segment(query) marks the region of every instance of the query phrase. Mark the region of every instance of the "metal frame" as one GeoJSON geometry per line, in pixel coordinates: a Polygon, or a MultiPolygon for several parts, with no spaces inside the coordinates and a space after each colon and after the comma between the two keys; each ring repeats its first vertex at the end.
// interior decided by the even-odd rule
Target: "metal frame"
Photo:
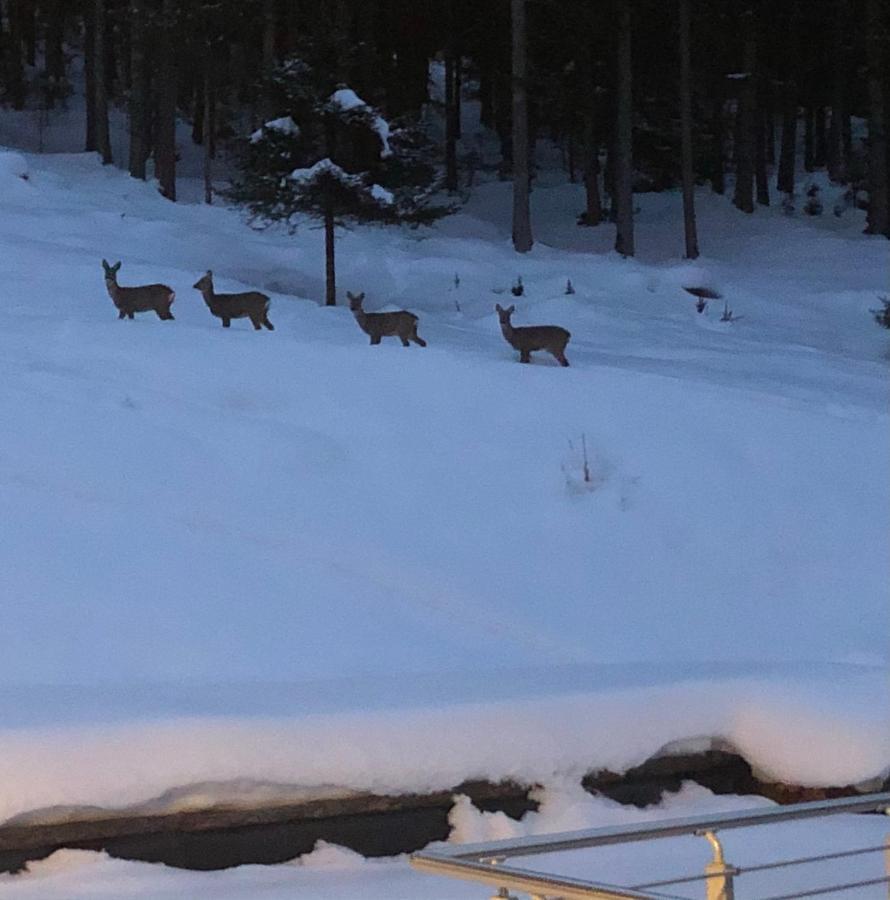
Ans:
{"type": "MultiPolygon", "coordinates": [[[[805,857],[741,870],[726,864],[716,831],[840,814],[884,811],[890,813],[890,792],[714,815],[672,819],[646,826],[632,825],[584,830],[474,844],[446,845],[413,853],[410,864],[419,871],[476,881],[493,886],[501,891],[498,896],[508,897],[510,888],[531,894],[533,898],[559,897],[563,900],[651,900],[671,896],[661,893],[645,892],[652,888],[692,881],[706,881],[708,897],[732,899],[732,877],[746,871],[816,861],[823,857],[805,857]],[[703,874],[668,882],[653,883],[632,888],[585,880],[562,877],[503,864],[511,858],[671,837],[694,834],[708,839],[714,849],[714,858],[703,874]]],[[[857,852],[876,852],[883,848],[863,848],[857,852]]],[[[823,858],[833,858],[842,854],[828,854],[823,858]]],[[[831,890],[842,889],[845,885],[834,885],[831,890]]],[[[888,877],[870,883],[888,882],[888,877]]]]}

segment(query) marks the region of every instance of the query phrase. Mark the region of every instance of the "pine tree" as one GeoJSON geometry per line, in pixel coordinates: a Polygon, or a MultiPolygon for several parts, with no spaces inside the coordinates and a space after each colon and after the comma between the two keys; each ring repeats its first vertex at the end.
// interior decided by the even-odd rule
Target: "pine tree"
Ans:
{"type": "Polygon", "coordinates": [[[400,224],[428,222],[447,210],[425,204],[437,184],[428,157],[429,147],[418,130],[407,127],[391,130],[388,122],[349,88],[338,82],[330,64],[332,48],[323,41],[305,44],[301,55],[286,62],[274,73],[272,86],[280,116],[266,123],[251,136],[241,160],[241,175],[229,196],[246,206],[259,222],[283,221],[294,227],[302,217],[322,222],[325,231],[326,305],[336,305],[335,229],[354,223],[400,224]]]}
{"type": "Polygon", "coordinates": [[[884,93],[886,79],[886,46],[888,39],[888,26],[886,12],[880,0],[867,0],[866,6],[867,20],[866,49],[868,72],[867,76],[869,105],[868,164],[869,203],[866,233],[890,236],[890,198],[888,194],[888,145],[886,133],[886,100],[884,93]]]}
{"type": "Polygon", "coordinates": [[[614,143],[615,158],[613,204],[616,211],[616,251],[624,256],[634,256],[633,185],[633,144],[632,65],[631,47],[632,35],[631,0],[618,0],[617,92],[616,133],[614,143]]]}
{"type": "Polygon", "coordinates": [[[526,0],[511,0],[512,68],[512,131],[513,199],[512,237],[514,249],[522,253],[530,251],[533,244],[530,216],[530,201],[529,130],[527,92],[527,51],[526,0]]]}
{"type": "Polygon", "coordinates": [[[94,34],[94,83],[96,143],[104,164],[111,164],[113,160],[110,140],[106,64],[106,7],[105,0],[93,0],[93,12],[92,23],[94,34]]]}
{"type": "Polygon", "coordinates": [[[690,22],[690,0],[679,0],[679,20],[680,76],[680,104],[683,201],[685,242],[686,259],[696,259],[699,255],[694,202],[694,184],[692,130],[690,22]]]}

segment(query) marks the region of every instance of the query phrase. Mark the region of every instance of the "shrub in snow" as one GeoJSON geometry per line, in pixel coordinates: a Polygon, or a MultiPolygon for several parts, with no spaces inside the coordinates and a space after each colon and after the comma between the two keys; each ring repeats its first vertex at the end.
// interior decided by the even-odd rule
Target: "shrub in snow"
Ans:
{"type": "Polygon", "coordinates": [[[581,434],[580,446],[569,440],[569,451],[561,466],[566,482],[567,491],[572,494],[581,494],[595,491],[604,485],[608,478],[611,470],[611,465],[595,452],[592,461],[588,454],[586,434],[581,434]]]}
{"type": "Polygon", "coordinates": [[[13,178],[18,178],[24,180],[28,180],[29,176],[29,168],[26,159],[19,153],[8,151],[0,151],[0,179],[13,178]]]}
{"type": "Polygon", "coordinates": [[[703,313],[707,306],[707,300],[712,299],[719,299],[723,296],[717,291],[706,287],[698,286],[693,287],[684,287],[683,289],[688,293],[696,297],[696,309],[698,313],[703,313]]]}
{"type": "Polygon", "coordinates": [[[814,216],[821,215],[823,211],[823,206],[820,194],[820,189],[817,184],[811,183],[806,190],[807,201],[804,206],[804,211],[807,215],[814,216]]]}
{"type": "Polygon", "coordinates": [[[879,300],[883,305],[883,309],[877,310],[870,310],[877,324],[885,328],[890,329],[890,298],[886,297],[880,297],[879,300]]]}
{"type": "Polygon", "coordinates": [[[299,54],[279,67],[271,77],[270,96],[282,114],[253,133],[245,143],[240,163],[241,174],[229,195],[247,207],[255,218],[264,222],[283,221],[294,228],[302,216],[318,220],[324,224],[326,251],[326,304],[336,304],[335,229],[355,223],[410,224],[428,223],[448,209],[429,205],[429,198],[438,185],[429,144],[420,130],[406,125],[396,129],[351,89],[337,81],[339,52],[336,33],[304,44],[299,54]]]}

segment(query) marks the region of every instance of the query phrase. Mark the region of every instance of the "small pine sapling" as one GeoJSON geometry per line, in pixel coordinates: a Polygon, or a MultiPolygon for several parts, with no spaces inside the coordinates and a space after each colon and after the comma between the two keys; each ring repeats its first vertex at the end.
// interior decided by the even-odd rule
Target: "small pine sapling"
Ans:
{"type": "Polygon", "coordinates": [[[810,216],[817,216],[822,214],[823,210],[823,206],[820,194],[820,189],[817,184],[813,183],[808,186],[806,193],[807,199],[804,205],[804,213],[810,216]]]}
{"type": "Polygon", "coordinates": [[[738,316],[734,315],[733,311],[728,307],[728,302],[725,301],[724,306],[724,311],[720,319],[721,322],[734,322],[739,320],[743,318],[743,316],[738,316]]]}
{"type": "Polygon", "coordinates": [[[576,292],[570,279],[567,279],[565,290],[565,295],[572,295],[576,293],[576,292]]]}
{"type": "Polygon", "coordinates": [[[517,280],[511,288],[512,295],[518,297],[524,295],[524,287],[521,276],[517,276],[517,280]]]}
{"type": "Polygon", "coordinates": [[[279,114],[245,140],[240,166],[241,173],[228,196],[247,207],[254,219],[264,223],[283,221],[293,230],[305,217],[322,223],[325,232],[326,304],[336,304],[335,231],[359,223],[426,225],[451,210],[451,206],[432,206],[429,200],[439,184],[432,158],[432,145],[418,127],[393,127],[379,113],[338,80],[350,51],[346,39],[334,29],[319,39],[304,41],[297,54],[272,72],[269,94],[279,114]]]}
{"type": "Polygon", "coordinates": [[[876,323],[883,328],[890,329],[890,298],[883,296],[878,298],[883,305],[883,309],[874,309],[870,310],[876,323]]]}

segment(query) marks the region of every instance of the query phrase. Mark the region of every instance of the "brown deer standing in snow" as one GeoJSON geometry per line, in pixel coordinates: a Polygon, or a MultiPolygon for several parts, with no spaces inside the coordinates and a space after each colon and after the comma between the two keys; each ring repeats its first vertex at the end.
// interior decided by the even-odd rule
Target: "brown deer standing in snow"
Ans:
{"type": "Polygon", "coordinates": [[[520,363],[531,363],[530,353],[534,351],[545,350],[555,357],[561,366],[568,367],[569,363],[564,352],[571,335],[569,331],[559,326],[550,325],[514,327],[511,322],[511,316],[515,310],[515,305],[505,309],[496,303],[496,308],[499,318],[503,336],[512,347],[520,352],[520,363]]]}
{"type": "Polygon", "coordinates": [[[383,336],[398,336],[403,346],[408,347],[412,341],[422,347],[427,346],[426,341],[419,337],[417,333],[418,317],[412,313],[405,311],[374,313],[366,313],[362,307],[363,300],[365,296],[364,292],[355,295],[347,291],[350,308],[360,328],[370,336],[370,343],[374,345],[379,344],[383,336]]]}
{"type": "Polygon", "coordinates": [[[275,330],[268,317],[270,298],[261,292],[256,291],[228,294],[215,294],[212,273],[209,269],[192,287],[200,291],[212,315],[221,319],[223,327],[229,328],[232,319],[249,317],[256,331],[264,327],[269,330],[275,330]]]}
{"type": "Polygon", "coordinates": [[[174,320],[170,309],[176,294],[168,285],[154,284],[139,286],[123,287],[117,284],[117,273],[121,266],[120,260],[112,267],[104,258],[102,261],[107,291],[119,313],[119,319],[134,319],[134,314],[138,312],[154,311],[161,320],[174,320]]]}

